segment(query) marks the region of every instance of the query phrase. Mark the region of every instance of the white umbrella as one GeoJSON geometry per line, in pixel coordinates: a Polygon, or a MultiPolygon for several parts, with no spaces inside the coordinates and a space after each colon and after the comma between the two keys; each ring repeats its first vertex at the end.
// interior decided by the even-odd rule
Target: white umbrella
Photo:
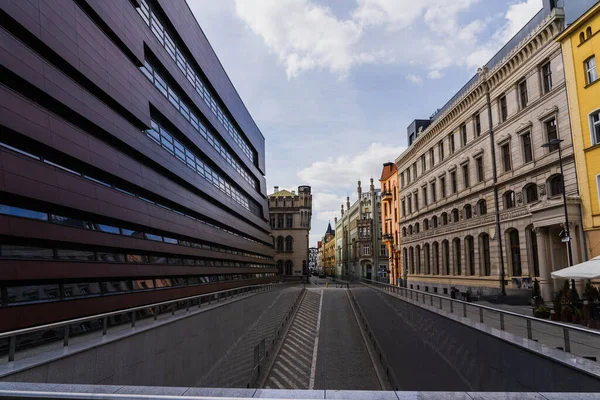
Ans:
{"type": "Polygon", "coordinates": [[[600,256],[599,256],[592,259],[582,263],[566,268],[556,271],[551,273],[552,278],[573,279],[591,279],[600,278],[600,256]]]}

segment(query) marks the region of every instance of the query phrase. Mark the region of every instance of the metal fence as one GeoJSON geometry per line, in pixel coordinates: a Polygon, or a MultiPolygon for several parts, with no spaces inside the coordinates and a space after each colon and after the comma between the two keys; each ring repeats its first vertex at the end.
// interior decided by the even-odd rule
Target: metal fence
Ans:
{"type": "Polygon", "coordinates": [[[437,308],[509,333],[538,342],[545,345],[595,361],[600,360],[600,331],[586,328],[578,325],[552,321],[483,305],[476,304],[435,294],[387,284],[365,279],[361,279],[362,283],[412,301],[413,304],[437,308]]]}
{"type": "Polygon", "coordinates": [[[22,329],[0,333],[0,354],[8,355],[3,361],[13,362],[18,351],[28,356],[37,348],[43,347],[45,351],[62,342],[62,347],[67,347],[73,338],[79,337],[79,341],[87,340],[92,332],[101,332],[103,337],[109,331],[121,329],[128,326],[133,327],[140,323],[146,325],[155,323],[161,315],[173,316],[178,312],[188,313],[193,307],[197,308],[216,302],[222,301],[245,294],[257,293],[275,290],[285,285],[279,284],[253,285],[161,302],[74,319],[22,329]]]}

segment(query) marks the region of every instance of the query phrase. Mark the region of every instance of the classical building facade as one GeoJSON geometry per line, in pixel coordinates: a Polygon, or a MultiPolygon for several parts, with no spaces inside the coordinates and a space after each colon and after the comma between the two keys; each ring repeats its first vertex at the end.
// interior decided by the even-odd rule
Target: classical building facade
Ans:
{"type": "Polygon", "coordinates": [[[576,177],[561,48],[554,40],[565,24],[563,9],[554,7],[553,1],[544,1],[544,8],[496,55],[429,121],[417,128],[412,145],[396,160],[400,178],[401,248],[409,288],[447,294],[452,287],[481,294],[511,293],[525,295],[533,279],[540,280],[544,299],[549,300],[560,282],[553,282],[551,272],[568,266],[567,246],[560,241],[564,237],[563,180],[560,172],[558,146],[541,147],[552,139],[560,139],[571,241],[574,262],[582,261],[584,252],[576,177]]]}
{"type": "Polygon", "coordinates": [[[317,247],[318,251],[317,256],[317,265],[316,269],[319,274],[322,270],[323,272],[324,262],[324,252],[323,243],[321,240],[317,242],[317,247]]]}
{"type": "Polygon", "coordinates": [[[308,274],[309,250],[309,234],[311,225],[312,209],[312,198],[310,186],[299,186],[297,191],[279,190],[279,186],[275,186],[274,193],[268,196],[270,222],[275,250],[275,259],[278,272],[285,279],[295,279],[308,274]]]}
{"type": "MultiPolygon", "coordinates": [[[[265,173],[265,140],[243,103],[185,1],[125,1],[81,0],[40,1],[3,0],[0,38],[2,65],[0,76],[0,289],[0,331],[27,327],[276,280],[266,198],[265,173]]],[[[95,320],[80,325],[85,330],[101,327],[95,320]]]]}
{"type": "Polygon", "coordinates": [[[322,241],[323,245],[323,253],[324,271],[327,276],[335,276],[336,262],[336,251],[335,230],[333,230],[329,222],[327,230],[324,236],[322,241]]]}
{"type": "Polygon", "coordinates": [[[389,283],[396,285],[401,284],[402,272],[400,244],[400,218],[399,207],[398,172],[396,164],[392,162],[388,162],[383,165],[380,181],[381,185],[382,211],[381,215],[382,237],[382,242],[386,247],[388,256],[389,272],[389,283]]]}
{"type": "Polygon", "coordinates": [[[386,249],[382,242],[381,209],[381,190],[374,187],[373,179],[371,178],[369,191],[362,193],[361,181],[358,181],[357,194],[357,200],[351,205],[348,197],[346,203],[346,212],[343,204],[341,208],[341,215],[336,224],[335,234],[336,250],[336,276],[345,279],[360,277],[374,280],[381,270],[381,277],[387,280],[388,258],[386,249]]]}
{"type": "Polygon", "coordinates": [[[564,67],[570,111],[571,125],[579,188],[582,204],[583,227],[586,237],[586,250],[589,258],[600,256],[600,84],[598,72],[598,61],[600,57],[600,3],[597,3],[567,28],[557,39],[562,44],[564,67]]]}

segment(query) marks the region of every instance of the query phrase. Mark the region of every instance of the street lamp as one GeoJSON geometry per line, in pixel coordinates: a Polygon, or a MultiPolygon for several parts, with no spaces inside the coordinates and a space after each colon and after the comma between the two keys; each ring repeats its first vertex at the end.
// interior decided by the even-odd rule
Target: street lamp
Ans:
{"type": "MultiPolygon", "coordinates": [[[[563,168],[561,146],[562,139],[555,138],[546,143],[541,146],[547,148],[557,147],[559,155],[559,161],[561,177],[562,192],[563,202],[565,221],[565,236],[563,240],[566,240],[568,252],[569,266],[573,266],[573,257],[572,253],[570,232],[569,225],[567,205],[566,197],[565,182],[563,168]]],[[[575,286],[574,280],[572,280],[572,286],[575,286]]]]}

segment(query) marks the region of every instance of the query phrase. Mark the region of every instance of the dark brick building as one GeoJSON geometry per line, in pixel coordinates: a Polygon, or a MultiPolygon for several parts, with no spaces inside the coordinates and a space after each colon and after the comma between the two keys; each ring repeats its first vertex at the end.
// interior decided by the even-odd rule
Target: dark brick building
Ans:
{"type": "Polygon", "coordinates": [[[276,279],[266,200],[264,138],[251,117],[185,2],[166,0],[4,0],[0,2],[0,320],[0,331],[109,311],[276,279]]]}

